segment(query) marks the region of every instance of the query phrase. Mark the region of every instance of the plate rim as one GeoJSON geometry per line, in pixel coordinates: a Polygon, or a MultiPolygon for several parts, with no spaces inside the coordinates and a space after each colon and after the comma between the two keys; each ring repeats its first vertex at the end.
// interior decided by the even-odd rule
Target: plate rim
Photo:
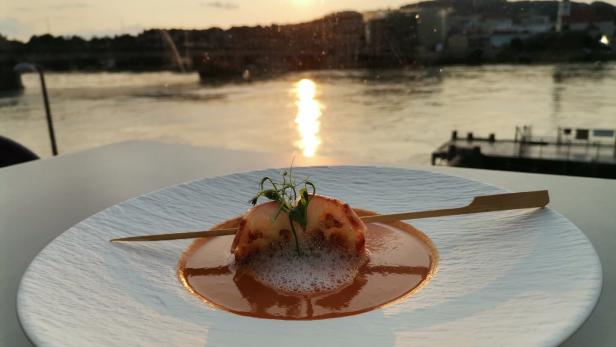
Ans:
{"type": "MultiPolygon", "coordinates": [[[[178,186],[224,178],[270,171],[274,170],[278,171],[287,169],[285,166],[252,170],[245,170],[224,174],[202,177],[167,185],[151,191],[123,200],[94,213],[81,220],[59,234],[46,244],[32,259],[21,276],[16,294],[15,307],[19,325],[30,343],[34,344],[35,338],[32,331],[28,330],[29,325],[23,311],[23,286],[28,276],[31,276],[32,266],[50,246],[69,231],[89,219],[104,213],[111,208],[148,196],[157,194],[161,192],[178,186]]],[[[593,293],[592,305],[585,305],[580,321],[575,324],[571,324],[566,328],[560,330],[558,334],[554,333],[554,341],[559,341],[554,346],[560,345],[576,333],[588,320],[596,308],[603,291],[604,281],[603,265],[594,245],[582,229],[565,216],[550,206],[543,207],[573,226],[591,248],[594,256],[598,274],[597,286],[593,293]]],[[[293,168],[313,170],[318,169],[341,168],[348,169],[376,169],[413,172],[426,173],[443,177],[452,177],[506,192],[512,192],[509,189],[475,179],[465,177],[454,174],[440,172],[427,169],[410,168],[382,165],[312,165],[308,166],[298,166],[293,168]]]]}

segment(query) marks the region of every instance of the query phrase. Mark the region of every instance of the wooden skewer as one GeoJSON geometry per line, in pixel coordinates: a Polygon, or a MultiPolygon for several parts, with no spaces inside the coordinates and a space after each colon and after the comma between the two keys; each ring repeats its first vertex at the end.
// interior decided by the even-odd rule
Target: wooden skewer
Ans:
{"type": "MultiPolygon", "coordinates": [[[[366,223],[383,223],[401,220],[405,220],[459,215],[477,213],[542,207],[546,206],[549,202],[548,190],[537,191],[499,194],[475,197],[469,204],[463,207],[414,212],[408,212],[382,215],[364,216],[360,218],[366,223]]],[[[228,228],[212,230],[138,236],[112,239],[111,242],[128,241],[156,241],[219,236],[236,234],[237,228],[228,228]]]]}

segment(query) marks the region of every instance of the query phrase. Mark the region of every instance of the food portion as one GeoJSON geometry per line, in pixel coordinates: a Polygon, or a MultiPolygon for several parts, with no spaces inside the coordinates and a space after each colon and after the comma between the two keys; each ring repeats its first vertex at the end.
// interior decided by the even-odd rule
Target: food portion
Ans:
{"type": "Polygon", "coordinates": [[[302,255],[302,247],[306,245],[317,245],[325,247],[333,247],[352,255],[361,255],[364,250],[366,227],[359,217],[348,204],[336,199],[316,194],[316,188],[308,179],[297,183],[291,172],[284,171],[282,175],[282,182],[276,182],[268,177],[263,178],[260,185],[261,191],[251,200],[253,207],[240,219],[237,232],[231,247],[231,251],[237,261],[244,261],[253,256],[281,247],[295,247],[298,255],[302,255]],[[264,197],[272,201],[257,205],[258,199],[264,197]],[[271,188],[265,190],[265,184],[269,184],[271,188]]]}
{"type": "Polygon", "coordinates": [[[323,239],[327,245],[338,247],[352,254],[358,255],[364,252],[365,240],[366,226],[353,209],[348,204],[336,199],[317,195],[311,198],[307,211],[308,216],[305,233],[307,238],[323,239]]]}
{"type": "Polygon", "coordinates": [[[291,244],[292,240],[291,222],[287,212],[280,211],[280,203],[273,201],[254,206],[244,215],[241,218],[238,225],[238,230],[236,234],[231,247],[231,251],[235,256],[238,261],[246,259],[250,256],[259,254],[271,247],[275,245],[291,244]]]}
{"type": "Polygon", "coordinates": [[[321,243],[325,247],[334,247],[350,254],[360,255],[364,250],[366,226],[348,204],[336,199],[318,195],[308,196],[305,227],[290,219],[289,213],[281,210],[279,201],[272,201],[257,205],[248,211],[240,220],[235,238],[230,250],[238,261],[244,260],[254,255],[269,251],[274,247],[295,247],[295,237],[298,246],[321,243]]]}
{"type": "Polygon", "coordinates": [[[215,307],[246,316],[274,319],[320,319],[347,316],[375,309],[409,296],[427,282],[435,271],[438,256],[430,240],[412,226],[400,222],[365,224],[359,216],[375,214],[367,210],[354,209],[341,200],[316,194],[316,186],[306,179],[298,182],[290,172],[282,172],[282,180],[275,181],[267,177],[261,180],[260,190],[251,201],[253,207],[241,216],[217,225],[214,229],[238,227],[235,236],[206,237],[195,241],[182,257],[178,271],[179,278],[189,291],[215,307]],[[261,197],[270,200],[259,204],[261,197]]]}

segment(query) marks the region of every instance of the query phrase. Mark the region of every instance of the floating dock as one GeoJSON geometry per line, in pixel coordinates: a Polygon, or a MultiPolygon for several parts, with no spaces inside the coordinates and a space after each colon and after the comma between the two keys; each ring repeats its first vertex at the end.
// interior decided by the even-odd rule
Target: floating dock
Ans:
{"type": "Polygon", "coordinates": [[[462,167],[540,173],[607,178],[616,179],[616,138],[614,130],[598,129],[581,129],[559,128],[556,138],[537,138],[532,136],[530,127],[516,128],[516,134],[514,139],[496,139],[495,135],[491,134],[486,138],[477,138],[470,132],[463,138],[458,137],[457,131],[453,131],[451,139],[439,147],[432,155],[432,165],[445,165],[462,167]]]}

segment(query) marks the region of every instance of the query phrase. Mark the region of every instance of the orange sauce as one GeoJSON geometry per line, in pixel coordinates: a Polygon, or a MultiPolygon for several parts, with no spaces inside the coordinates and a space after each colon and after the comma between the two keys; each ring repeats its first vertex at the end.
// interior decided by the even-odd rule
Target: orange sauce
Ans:
{"type": "MultiPolygon", "coordinates": [[[[227,236],[198,239],[184,252],[179,263],[178,276],[185,287],[192,293],[214,307],[242,315],[262,318],[292,320],[324,319],[352,315],[373,310],[406,299],[426,284],[435,273],[438,260],[438,253],[430,240],[422,233],[410,225],[399,221],[387,224],[368,224],[368,231],[366,237],[366,247],[368,251],[368,260],[361,265],[353,281],[328,292],[302,293],[283,292],[264,284],[253,277],[250,272],[237,270],[241,267],[229,266],[231,257],[229,250],[234,236],[227,236]]],[[[232,227],[237,224],[238,217],[219,225],[215,228],[232,227]]],[[[359,215],[374,214],[367,211],[356,209],[359,215]]]]}

